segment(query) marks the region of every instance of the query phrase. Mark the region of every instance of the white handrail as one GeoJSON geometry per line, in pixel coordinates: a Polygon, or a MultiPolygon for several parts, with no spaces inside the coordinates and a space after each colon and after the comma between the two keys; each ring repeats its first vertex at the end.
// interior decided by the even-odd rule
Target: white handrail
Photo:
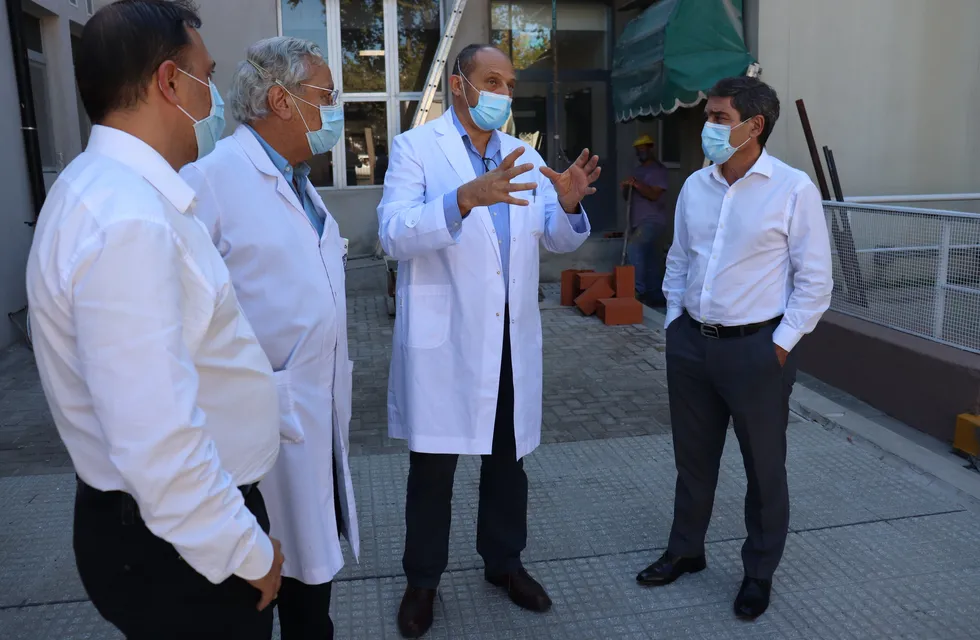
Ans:
{"type": "Polygon", "coordinates": [[[846,201],[842,202],[838,201],[823,201],[824,207],[839,209],[843,209],[849,211],[865,211],[887,213],[905,213],[926,216],[951,217],[975,219],[980,217],[980,213],[946,210],[917,208],[875,204],[857,203],[846,201]]]}
{"type": "Polygon", "coordinates": [[[980,193],[956,193],[952,194],[920,194],[898,195],[864,196],[859,196],[845,197],[843,201],[848,202],[869,204],[878,203],[927,202],[964,201],[980,200],[980,193]]]}

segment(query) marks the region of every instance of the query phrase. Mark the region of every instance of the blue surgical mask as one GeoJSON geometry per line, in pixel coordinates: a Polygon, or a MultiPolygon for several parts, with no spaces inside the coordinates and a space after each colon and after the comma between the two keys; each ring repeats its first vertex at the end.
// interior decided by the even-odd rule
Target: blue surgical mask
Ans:
{"type": "Polygon", "coordinates": [[[198,149],[198,160],[213,151],[225,128],[224,103],[216,87],[210,79],[206,82],[182,70],[178,69],[182,73],[205,86],[209,87],[211,99],[211,109],[209,115],[201,120],[196,120],[188,112],[178,105],[179,109],[192,120],[198,149]]]}
{"type": "Polygon", "coordinates": [[[319,155],[327,153],[337,144],[341,136],[344,125],[344,117],[343,106],[339,104],[327,105],[315,105],[287,91],[294,100],[298,100],[319,109],[321,120],[321,127],[316,130],[311,130],[297,104],[297,109],[307,129],[307,138],[313,155],[319,155]]]}
{"type": "Polygon", "coordinates": [[[749,121],[745,120],[733,128],[729,125],[717,124],[709,122],[705,122],[702,132],[702,148],[706,158],[716,164],[722,164],[728,161],[736,151],[746,144],[750,138],[737,147],[733,147],[730,143],[730,132],[749,121]]]}
{"type": "MultiPolygon", "coordinates": [[[[510,115],[512,101],[509,96],[486,91],[480,91],[476,107],[469,107],[469,112],[476,126],[485,131],[491,131],[499,129],[506,123],[510,115]]],[[[477,91],[476,88],[460,71],[459,76],[477,91]]]]}

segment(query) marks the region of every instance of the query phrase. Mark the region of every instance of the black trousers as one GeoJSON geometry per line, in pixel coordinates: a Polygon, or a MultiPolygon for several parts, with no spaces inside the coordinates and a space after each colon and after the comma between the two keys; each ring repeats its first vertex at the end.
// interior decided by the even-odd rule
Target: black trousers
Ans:
{"type": "MultiPolygon", "coordinates": [[[[282,584],[277,601],[277,606],[282,640],[332,640],[334,636],[334,627],[330,614],[330,605],[332,589],[332,583],[309,585],[293,578],[283,577],[282,584]]],[[[334,504],[338,525],[342,522],[342,514],[337,477],[337,468],[333,461],[334,504]]]]}
{"type": "MultiPolygon", "coordinates": [[[[73,542],[77,567],[85,590],[102,617],[114,625],[130,640],[180,640],[230,638],[238,640],[268,640],[273,634],[273,607],[257,612],[260,592],[238,576],[233,576],[215,586],[183,560],[172,545],[151,533],[144,523],[131,496],[121,492],[102,492],[79,482],[75,503],[73,542]]],[[[245,494],[245,503],[265,531],[269,531],[269,520],[263,499],[256,486],[245,494]]]]}
{"type": "Polygon", "coordinates": [[[775,326],[764,327],[754,334],[744,337],[717,339],[703,336],[685,314],[667,328],[667,370],[670,410],[677,477],[673,521],[667,550],[674,555],[693,556],[703,554],[729,421],[733,422],[747,476],[747,491],[744,504],[747,539],[741,550],[745,574],[752,578],[771,579],[781,559],[788,531],[790,508],[785,465],[790,394],[795,380],[795,357],[791,354],[784,367],[779,364],[772,339],[775,326]]]}
{"type": "MultiPolygon", "coordinates": [[[[513,418],[514,411],[513,377],[510,348],[509,323],[505,321],[500,380],[491,454],[482,457],[479,491],[477,535],[477,549],[484,561],[486,573],[491,576],[507,573],[521,568],[520,553],[526,548],[528,483],[522,460],[517,460],[513,418]]],[[[436,588],[448,563],[452,491],[458,456],[454,454],[432,454],[411,452],[406,503],[406,538],[403,566],[410,587],[436,588]]]]}

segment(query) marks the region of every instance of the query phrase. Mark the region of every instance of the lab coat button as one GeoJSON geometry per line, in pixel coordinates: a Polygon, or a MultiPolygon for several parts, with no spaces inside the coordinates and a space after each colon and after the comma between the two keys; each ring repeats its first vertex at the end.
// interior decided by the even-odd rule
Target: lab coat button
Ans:
{"type": "Polygon", "coordinates": [[[497,273],[497,275],[501,275],[501,271],[498,270],[497,273]]]}
{"type": "Polygon", "coordinates": [[[498,311],[496,314],[497,318],[498,316],[499,318],[500,314],[498,311]]]}

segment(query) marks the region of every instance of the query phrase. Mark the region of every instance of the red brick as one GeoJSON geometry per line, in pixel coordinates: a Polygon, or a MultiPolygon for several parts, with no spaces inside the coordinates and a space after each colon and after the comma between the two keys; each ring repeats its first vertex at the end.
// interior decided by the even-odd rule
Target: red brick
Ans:
{"type": "Polygon", "coordinates": [[[635,268],[632,266],[617,266],[614,270],[614,284],[615,296],[618,298],[635,298],[635,268]]]}
{"type": "Polygon", "coordinates": [[[577,286],[577,274],[589,271],[588,270],[568,269],[561,272],[561,300],[560,304],[563,306],[574,306],[574,300],[581,292],[577,286]]]}
{"type": "Polygon", "coordinates": [[[599,273],[590,271],[578,274],[577,279],[579,293],[586,291],[599,280],[605,281],[612,289],[613,283],[612,273],[607,272],[599,273]]]}
{"type": "Polygon", "coordinates": [[[599,299],[609,298],[613,295],[613,291],[609,283],[604,280],[600,279],[575,299],[575,304],[582,312],[586,316],[593,315],[596,310],[596,304],[599,299]]]}
{"type": "Polygon", "coordinates": [[[616,325],[639,324],[643,323],[643,305],[634,298],[606,298],[597,300],[597,313],[606,325],[612,326],[616,325]]]}

